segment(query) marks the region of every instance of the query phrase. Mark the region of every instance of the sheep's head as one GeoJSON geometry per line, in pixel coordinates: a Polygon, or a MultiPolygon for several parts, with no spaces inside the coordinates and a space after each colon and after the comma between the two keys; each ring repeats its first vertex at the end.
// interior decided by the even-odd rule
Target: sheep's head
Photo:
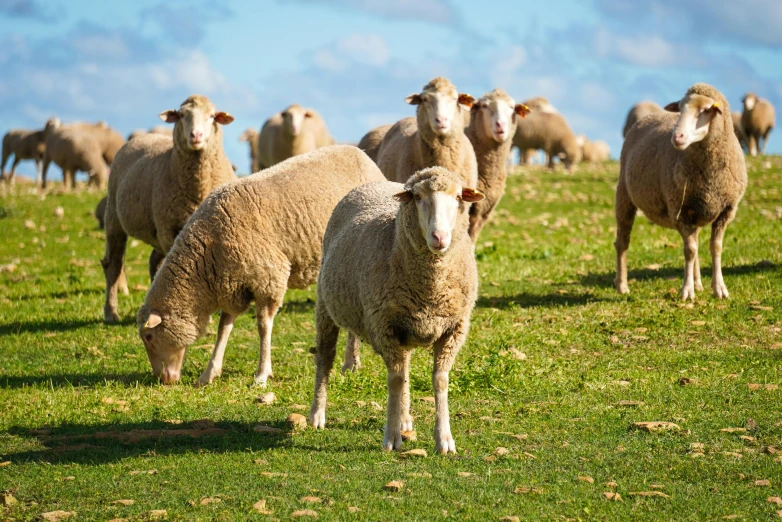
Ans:
{"type": "Polygon", "coordinates": [[[514,99],[499,88],[481,97],[471,108],[471,125],[476,125],[479,131],[488,139],[494,139],[498,144],[512,138],[515,132],[516,122],[515,116],[517,115],[523,118],[532,111],[525,104],[516,104],[514,99]]]}
{"type": "Polygon", "coordinates": [[[161,380],[163,384],[172,384],[180,380],[182,366],[188,345],[192,344],[198,337],[199,331],[192,321],[186,321],[178,320],[164,313],[154,310],[150,310],[145,303],[140,309],[137,316],[140,337],[143,342],[155,376],[161,380]]]}
{"type": "Polygon", "coordinates": [[[417,228],[420,234],[414,243],[425,242],[429,250],[436,255],[442,255],[448,250],[454,237],[466,234],[467,230],[469,203],[484,200],[484,195],[475,189],[463,187],[461,179],[443,167],[433,167],[419,171],[410,178],[405,185],[405,190],[393,196],[404,205],[414,204],[416,209],[417,228]]]}
{"type": "MultiPolygon", "coordinates": [[[[697,92],[694,87],[689,89],[686,95],[679,101],[668,104],[664,109],[667,111],[680,113],[672,134],[671,141],[674,147],[679,150],[684,150],[694,143],[704,140],[714,129],[715,123],[723,119],[715,118],[729,108],[726,103],[718,98],[725,98],[718,94],[711,96],[697,92]]],[[[712,88],[714,92],[718,92],[712,88]]]]}
{"type": "Polygon", "coordinates": [[[283,126],[288,133],[292,136],[298,136],[302,131],[304,125],[305,119],[314,117],[314,113],[310,110],[304,108],[297,104],[293,104],[288,107],[281,113],[283,120],[283,126]]]}
{"type": "Polygon", "coordinates": [[[456,129],[462,131],[464,122],[458,105],[462,105],[469,109],[475,101],[473,97],[468,94],[460,94],[449,80],[441,77],[437,77],[425,85],[422,92],[408,96],[405,101],[409,104],[418,106],[417,112],[419,128],[427,124],[436,135],[444,136],[449,134],[456,129]]]}
{"type": "Polygon", "coordinates": [[[226,125],[234,121],[234,117],[225,112],[217,111],[215,107],[206,97],[198,95],[192,95],[183,102],[178,110],[167,110],[159,114],[160,119],[168,123],[176,123],[174,140],[180,145],[191,151],[199,151],[207,148],[212,137],[219,134],[218,124],[226,125]]]}
{"type": "Polygon", "coordinates": [[[757,104],[758,98],[755,94],[750,92],[746,94],[742,100],[744,107],[745,111],[750,111],[754,109],[755,105],[757,104]]]}

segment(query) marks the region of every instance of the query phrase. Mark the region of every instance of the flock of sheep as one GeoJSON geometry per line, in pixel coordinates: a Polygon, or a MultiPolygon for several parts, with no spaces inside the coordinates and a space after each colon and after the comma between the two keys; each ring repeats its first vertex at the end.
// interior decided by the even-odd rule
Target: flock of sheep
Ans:
{"type": "MultiPolygon", "coordinates": [[[[10,179],[21,158],[42,162],[41,183],[44,188],[49,161],[62,166],[66,186],[72,185],[76,170],[85,171],[100,188],[108,181],[108,194],[95,213],[105,226],[106,248],[102,263],[106,280],[104,321],[118,322],[118,293],[128,293],[124,272],[125,247],[130,235],[154,247],[149,259],[150,287],[137,316],[138,328],[155,375],[165,384],[179,381],[186,350],[205,330],[213,313],[221,311],[213,355],[197,383],[205,386],[221,375],[224,354],[235,319],[254,303],[261,348],[255,382],[264,386],[272,375],[271,336],[273,321],[288,288],[304,288],[317,282],[315,388],[310,421],[315,428],[325,427],[326,391],[340,329],[348,331],[342,371],[360,368],[359,342],[367,342],[384,358],[388,371],[388,405],[383,449],[400,450],[403,432],[411,430],[409,364],[413,346],[434,346],[435,444],[438,453],[456,453],[448,412],[448,373],[467,335],[479,285],[473,245],[504,192],[511,146],[518,145],[523,162],[538,148],[547,154],[550,167],[558,156],[569,170],[580,160],[608,159],[607,145],[577,138],[559,113],[542,97],[519,103],[499,88],[477,99],[458,91],[448,79],[437,77],[404,101],[416,107],[416,115],[369,131],[357,146],[335,145],[321,116],[296,104],[269,118],[259,133],[245,132],[256,174],[238,179],[223,149],[222,127],[234,120],[201,95],[189,96],[178,109],[161,112],[160,118],[174,127],[134,133],[127,143],[105,124],[62,124],[54,118],[39,132],[10,131],[3,140],[3,168],[11,152],[15,157],[10,179]]],[[[628,293],[626,257],[634,217],[639,208],[653,223],[679,231],[684,241],[685,275],[680,297],[691,300],[702,287],[697,250],[699,229],[711,224],[712,286],[716,298],[729,296],[721,272],[722,237],[746,189],[747,177],[739,130],[753,155],[773,127],[773,108],[765,101],[747,94],[739,127],[735,127],[726,98],[712,86],[696,83],[679,101],[662,108],[646,102],[633,108],[628,116],[616,195],[617,291],[628,293]]]]}

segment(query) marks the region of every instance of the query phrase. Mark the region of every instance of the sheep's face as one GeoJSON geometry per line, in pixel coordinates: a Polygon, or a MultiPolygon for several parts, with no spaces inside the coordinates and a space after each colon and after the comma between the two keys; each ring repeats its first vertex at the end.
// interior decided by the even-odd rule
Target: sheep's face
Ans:
{"type": "Polygon", "coordinates": [[[745,111],[749,111],[753,110],[759,98],[753,93],[748,93],[743,99],[743,103],[745,111]]]}
{"type": "Polygon", "coordinates": [[[453,174],[449,180],[435,177],[422,180],[406,187],[404,192],[396,194],[395,198],[404,204],[415,204],[419,230],[429,250],[436,255],[442,255],[447,252],[451,244],[459,215],[467,212],[469,207],[466,203],[483,200],[484,195],[476,190],[468,188],[462,188],[460,184],[454,183],[453,174]]]}
{"type": "Polygon", "coordinates": [[[181,370],[188,345],[197,339],[197,332],[179,332],[169,327],[161,314],[155,311],[148,311],[145,304],[139,311],[137,322],[139,326],[139,334],[143,342],[155,376],[160,379],[163,384],[172,384],[178,382],[181,376],[181,370]]]}
{"type": "Polygon", "coordinates": [[[190,97],[180,106],[179,110],[170,110],[160,113],[159,118],[168,123],[176,123],[175,132],[175,140],[192,151],[200,151],[208,148],[210,139],[219,134],[217,124],[228,125],[235,119],[230,114],[220,111],[216,111],[215,107],[204,97],[195,95],[190,97]]]}
{"type": "Polygon", "coordinates": [[[282,112],[283,122],[284,127],[291,136],[297,136],[301,134],[305,120],[313,116],[312,112],[297,105],[292,105],[282,112]]]}
{"type": "Polygon", "coordinates": [[[671,141],[674,147],[679,150],[684,150],[691,145],[705,139],[708,135],[715,116],[722,113],[721,104],[710,97],[698,94],[689,94],[680,101],[671,103],[664,108],[668,111],[681,113],[672,133],[671,141]]]}
{"type": "Polygon", "coordinates": [[[459,105],[463,105],[469,109],[474,102],[474,98],[468,94],[460,94],[451,85],[450,88],[431,90],[425,89],[422,93],[409,95],[405,101],[409,104],[419,106],[418,111],[424,111],[424,119],[429,125],[434,133],[441,136],[448,135],[455,129],[463,125],[463,120],[460,111],[459,105]]]}

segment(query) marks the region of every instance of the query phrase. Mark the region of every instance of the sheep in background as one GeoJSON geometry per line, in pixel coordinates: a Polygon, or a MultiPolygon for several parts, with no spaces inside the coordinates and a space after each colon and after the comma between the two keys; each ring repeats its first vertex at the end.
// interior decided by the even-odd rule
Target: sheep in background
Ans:
{"type": "Polygon", "coordinates": [[[591,141],[582,134],[575,137],[580,148],[581,156],[581,161],[592,163],[601,162],[610,160],[610,148],[606,142],[601,140],[597,141],[591,141]]]}
{"type": "Polygon", "coordinates": [[[464,132],[463,113],[460,106],[471,107],[475,100],[468,94],[460,94],[452,83],[446,78],[437,77],[425,85],[421,93],[412,94],[405,99],[408,104],[417,105],[416,116],[403,119],[392,126],[386,134],[378,150],[377,163],[386,178],[392,181],[404,182],[420,169],[436,166],[441,166],[461,176],[466,186],[475,187],[477,183],[477,165],[474,151],[464,132]]]}
{"type": "Polygon", "coordinates": [[[193,94],[183,102],[178,110],[163,111],[159,116],[163,121],[174,124],[174,140],[158,134],[149,134],[129,141],[118,153],[109,181],[108,198],[105,215],[106,249],[102,263],[106,280],[106,300],[104,308],[104,320],[108,323],[118,322],[117,283],[124,266],[124,256],[128,236],[138,238],[154,248],[149,260],[150,279],[154,279],[155,272],[189,217],[213,189],[235,178],[231,164],[223,150],[221,125],[228,125],[235,119],[226,112],[218,111],[206,97],[193,94]]]}
{"type": "Polygon", "coordinates": [[[769,136],[775,125],[775,111],[773,106],[769,101],[759,98],[753,93],[747,93],[743,99],[744,108],[742,116],[742,127],[747,137],[749,152],[753,157],[757,155],[760,149],[760,154],[765,155],[765,150],[769,136]]]}
{"type": "Polygon", "coordinates": [[[315,359],[316,363],[315,390],[309,419],[314,428],[325,428],[328,380],[335,356],[335,347],[341,327],[370,344],[385,361],[388,372],[388,401],[383,450],[401,450],[402,431],[412,430],[413,420],[410,414],[409,366],[413,347],[433,346],[434,363],[432,377],[435,394],[435,450],[443,454],[457,452],[451,432],[448,407],[448,384],[451,367],[468,334],[471,313],[477,297],[478,277],[473,244],[468,235],[470,203],[481,201],[483,194],[465,185],[460,175],[439,167],[424,169],[410,177],[405,185],[391,182],[368,183],[351,191],[334,210],[324,236],[321,268],[317,286],[315,359]]]}
{"type": "Polygon", "coordinates": [[[523,104],[516,104],[514,99],[500,89],[496,89],[481,97],[471,108],[470,124],[465,132],[474,149],[478,168],[478,190],[485,195],[484,199],[473,204],[470,210],[469,235],[474,242],[487,222],[494,207],[498,204],[504,193],[507,174],[507,162],[516,128],[516,116],[525,117],[531,110],[523,104]]]}
{"type": "Polygon", "coordinates": [[[617,226],[616,240],[617,270],[615,284],[619,293],[628,293],[626,253],[637,208],[655,224],[677,230],[683,238],[685,262],[684,282],[680,294],[681,300],[694,299],[696,291],[703,290],[698,255],[698,235],[703,226],[712,224],[710,247],[713,265],[712,290],[717,299],[730,296],[724,283],[721,266],[722,243],[725,230],[734,217],[747,185],[747,176],[744,156],[734,132],[728,102],[718,90],[707,84],[699,83],[692,86],[681,100],[668,105],[666,111],[650,115],[635,124],[626,137],[621,154],[619,179],[617,185],[615,210],[617,226]]]}
{"type": "Polygon", "coordinates": [[[36,165],[36,185],[40,185],[42,176],[42,162],[45,154],[47,138],[52,131],[60,126],[60,120],[56,118],[50,118],[46,123],[44,129],[36,131],[31,131],[18,129],[7,132],[3,138],[2,145],[2,161],[0,165],[0,173],[4,173],[6,164],[10,156],[14,156],[10,174],[6,181],[13,185],[17,165],[23,160],[34,160],[36,165]]]}
{"type": "Polygon", "coordinates": [[[517,118],[517,127],[512,143],[522,151],[543,149],[548,158],[548,168],[554,169],[554,157],[559,157],[567,170],[572,172],[580,158],[580,149],[573,133],[564,117],[558,113],[538,112],[533,112],[525,119],[517,118]]]}
{"type": "Polygon", "coordinates": [[[124,145],[126,141],[119,133],[102,121],[94,124],[89,123],[77,122],[61,126],[59,130],[64,131],[70,129],[77,129],[88,133],[97,140],[101,149],[101,153],[107,165],[111,165],[119,149],[124,145]]]}
{"type": "Polygon", "coordinates": [[[138,129],[134,131],[128,136],[127,141],[148,134],[157,134],[166,136],[173,137],[173,128],[160,125],[156,125],[149,129],[148,131],[143,129],[138,129]]]}
{"type": "Polygon", "coordinates": [[[651,114],[663,112],[663,110],[657,103],[650,101],[642,101],[633,106],[627,115],[625,124],[623,130],[622,137],[626,137],[628,133],[635,123],[651,114]]]}
{"type": "Polygon", "coordinates": [[[747,153],[749,152],[749,148],[747,136],[743,129],[742,122],[742,113],[737,111],[732,111],[731,113],[733,124],[734,131],[744,152],[747,153]]]}
{"type": "MultiPolygon", "coordinates": [[[[271,337],[274,317],[282,304],[287,288],[305,288],[315,282],[320,266],[322,242],[329,218],[342,197],[356,186],[384,179],[376,165],[362,152],[353,146],[336,145],[295,157],[259,174],[246,177],[216,189],[196,211],[180,234],[153,282],[138,315],[139,333],[144,343],[155,374],[166,383],[178,381],[186,349],[206,326],[212,312],[222,310],[213,356],[197,383],[205,385],[221,374],[223,355],[234,320],[255,301],[260,347],[260,358],[254,381],[263,386],[272,375],[271,354],[271,337]]],[[[352,335],[348,340],[345,359],[354,363],[359,343],[352,335]]]]}
{"type": "Polygon", "coordinates": [[[379,148],[386,135],[393,125],[394,124],[387,124],[375,128],[371,130],[362,137],[357,146],[367,154],[371,159],[377,163],[377,159],[379,148]]]}
{"type": "Polygon", "coordinates": [[[46,148],[43,161],[42,172],[41,188],[46,190],[47,182],[47,172],[52,161],[61,168],[63,173],[63,189],[68,190],[75,188],[75,176],[78,171],[82,171],[88,174],[89,178],[88,183],[96,185],[99,190],[103,190],[109,175],[109,169],[104,159],[102,146],[94,134],[75,127],[71,127],[51,132],[46,140],[46,148]]]}
{"type": "Polygon", "coordinates": [[[259,170],[271,167],[291,157],[309,152],[321,147],[334,144],[333,140],[322,117],[315,110],[305,108],[297,104],[289,106],[283,111],[272,116],[264,124],[258,137],[259,170]]]}
{"type": "Polygon", "coordinates": [[[248,128],[238,137],[239,141],[248,143],[250,151],[250,158],[251,168],[250,173],[254,173],[261,170],[259,159],[259,145],[258,141],[259,135],[258,131],[248,128]]]}

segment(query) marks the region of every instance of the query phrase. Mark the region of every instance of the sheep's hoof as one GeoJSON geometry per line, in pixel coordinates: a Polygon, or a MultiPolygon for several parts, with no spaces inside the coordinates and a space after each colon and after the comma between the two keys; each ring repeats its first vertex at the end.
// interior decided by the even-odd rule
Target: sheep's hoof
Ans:
{"type": "Polygon", "coordinates": [[[703,285],[701,281],[696,281],[694,285],[694,288],[696,292],[702,292],[704,289],[703,285]]]}
{"type": "Polygon", "coordinates": [[[686,286],[681,289],[680,295],[680,300],[683,301],[691,300],[694,301],[695,299],[695,293],[694,286],[686,286]]]}
{"type": "Polygon", "coordinates": [[[105,310],[104,313],[104,322],[107,324],[113,324],[118,323],[120,319],[118,313],[114,311],[109,310],[105,310]]]}
{"type": "Polygon", "coordinates": [[[722,283],[713,285],[713,293],[714,297],[718,299],[722,299],[729,298],[729,293],[724,283],[722,283]]]}
{"type": "Polygon", "coordinates": [[[343,375],[349,372],[355,372],[360,369],[361,366],[359,362],[347,362],[345,363],[344,363],[341,369],[343,375]]]}
{"type": "Polygon", "coordinates": [[[451,453],[456,454],[455,442],[453,438],[450,433],[442,436],[438,438],[436,444],[435,448],[435,452],[444,455],[451,453]]]}
{"type": "Polygon", "coordinates": [[[203,372],[197,381],[196,386],[201,387],[211,384],[215,377],[219,377],[221,372],[212,372],[208,369],[204,372],[203,372]]]}
{"type": "Polygon", "coordinates": [[[254,381],[253,386],[256,386],[264,388],[267,386],[267,382],[269,377],[272,377],[272,374],[256,374],[254,378],[254,381]]]}
{"type": "Polygon", "coordinates": [[[629,294],[630,292],[628,284],[626,282],[624,283],[616,283],[616,288],[619,294],[629,294]]]}
{"type": "Polygon", "coordinates": [[[324,429],[326,417],[325,416],[325,409],[320,409],[313,405],[309,417],[310,423],[314,429],[324,429]]]}
{"type": "Polygon", "coordinates": [[[413,418],[409,415],[407,419],[403,418],[401,424],[400,429],[401,427],[401,432],[404,432],[413,431],[413,418]]]}
{"type": "Polygon", "coordinates": [[[402,440],[401,431],[396,431],[393,433],[389,433],[387,429],[384,437],[383,446],[383,451],[400,451],[402,447],[402,440]]]}

